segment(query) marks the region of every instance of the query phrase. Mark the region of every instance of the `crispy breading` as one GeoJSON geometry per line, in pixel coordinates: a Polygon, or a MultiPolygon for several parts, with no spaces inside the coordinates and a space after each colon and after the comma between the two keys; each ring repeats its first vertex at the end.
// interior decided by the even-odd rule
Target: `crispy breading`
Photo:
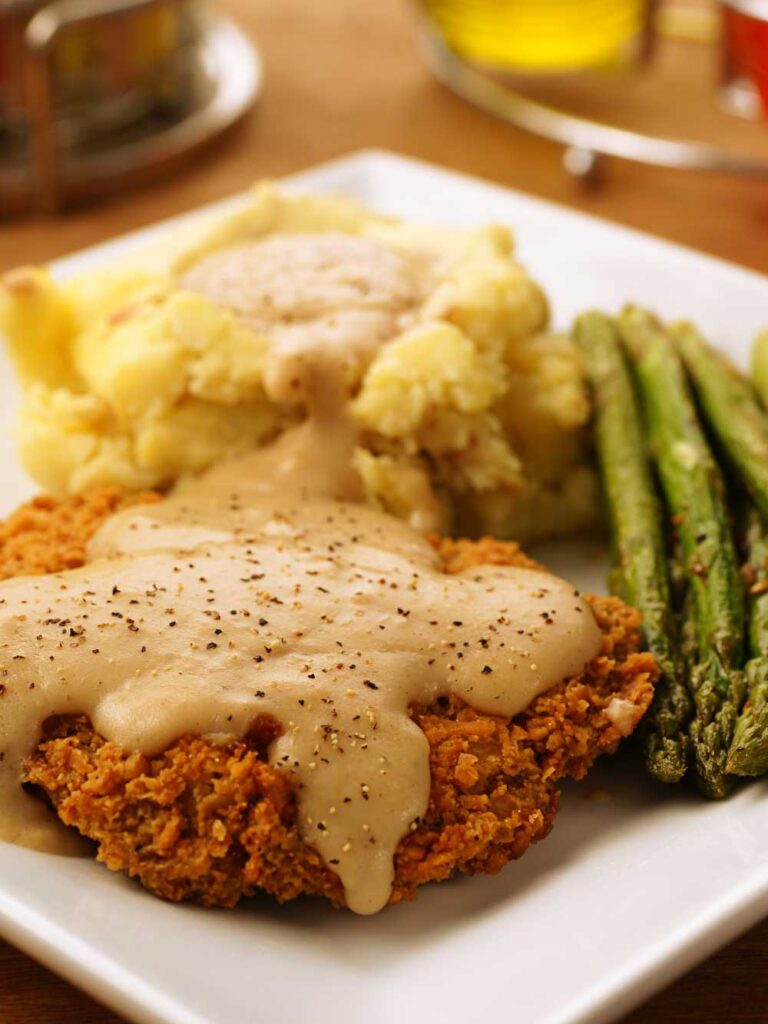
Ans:
{"type": "Polygon", "coordinates": [[[160,496],[152,492],[128,496],[118,488],[103,488],[61,500],[46,496],[40,496],[23,505],[4,521],[0,521],[0,580],[15,576],[50,573],[78,567],[82,565],[88,540],[107,516],[128,505],[160,500],[160,496]]]}
{"type": "MultiPolygon", "coordinates": [[[[96,842],[98,858],[113,870],[125,871],[161,897],[172,900],[192,899],[207,905],[233,906],[240,897],[264,889],[282,902],[304,894],[322,895],[338,906],[345,904],[340,880],[301,837],[296,822],[296,799],[288,775],[266,762],[267,748],[281,728],[272,718],[261,715],[246,738],[222,744],[187,735],[153,758],[129,752],[99,736],[83,716],[58,717],[47,721],[40,744],[26,764],[26,781],[47,797],[62,820],[96,842]]],[[[456,698],[442,698],[430,707],[412,707],[412,717],[425,733],[430,749],[431,790],[427,814],[397,846],[392,904],[413,897],[419,884],[461,873],[494,873],[550,832],[559,803],[558,781],[567,776],[581,778],[598,755],[613,752],[624,735],[630,733],[650,703],[657,668],[651,655],[640,652],[639,614],[614,598],[589,598],[603,635],[601,652],[581,673],[538,697],[527,709],[510,720],[479,713],[456,698]],[[611,704],[618,699],[623,714],[611,714],[611,704]]],[[[536,566],[516,545],[487,539],[477,542],[434,539],[448,573],[485,563],[536,566]]],[[[81,550],[98,523],[95,503],[75,521],[69,501],[63,503],[65,519],[52,526],[46,564],[53,569],[72,566],[72,551],[81,550]],[[67,535],[56,566],[57,535],[67,535]]],[[[43,528],[34,531],[33,565],[39,565],[43,528]]],[[[46,503],[43,511],[55,522],[57,505],[46,503]]],[[[6,551],[0,534],[0,565],[6,551]]]]}

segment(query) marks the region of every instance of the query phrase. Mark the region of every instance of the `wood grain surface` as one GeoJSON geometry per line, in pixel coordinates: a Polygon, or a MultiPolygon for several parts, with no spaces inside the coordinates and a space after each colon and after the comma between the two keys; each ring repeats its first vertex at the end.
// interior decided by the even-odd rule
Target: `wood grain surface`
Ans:
{"type": "MultiPolygon", "coordinates": [[[[0,224],[0,270],[22,262],[44,261],[239,190],[260,176],[280,175],[365,146],[385,147],[472,173],[678,241],[768,273],[768,184],[613,164],[602,187],[587,192],[563,175],[558,147],[515,131],[466,106],[432,81],[419,56],[414,11],[402,0],[362,3],[357,0],[279,0],[222,0],[260,47],[266,68],[265,90],[254,112],[215,149],[173,179],[58,218],[38,218],[0,224]]],[[[767,1024],[768,1016],[768,925],[766,921],[625,1019],[624,1024],[767,1024]]],[[[0,943],[0,1024],[115,1024],[119,1019],[7,945],[0,943]]]]}

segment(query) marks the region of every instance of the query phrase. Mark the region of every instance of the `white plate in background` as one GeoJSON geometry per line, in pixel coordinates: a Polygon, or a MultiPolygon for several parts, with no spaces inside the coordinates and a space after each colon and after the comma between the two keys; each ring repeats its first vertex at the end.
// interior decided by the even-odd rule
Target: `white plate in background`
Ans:
{"type": "MultiPolygon", "coordinates": [[[[89,861],[60,858],[0,843],[0,933],[128,1018],[155,1024],[374,1024],[465,1024],[499,1020],[522,1024],[602,1024],[627,1010],[768,912],[768,820],[765,782],[753,783],[724,804],[706,804],[686,790],[655,787],[619,758],[606,763],[583,783],[567,787],[553,835],[495,878],[478,877],[424,888],[416,901],[364,919],[305,900],[281,908],[266,899],[247,900],[234,912],[163,904],[134,884],[89,861]]],[[[592,305],[614,310],[629,299],[651,306],[666,317],[692,316],[715,342],[744,363],[752,335],[768,322],[768,279],[702,255],[508,190],[393,155],[367,151],[294,176],[285,182],[291,189],[345,192],[384,212],[411,219],[472,224],[494,219],[514,227],[522,259],[550,296],[556,325],[566,326],[574,313],[592,305]]],[[[17,395],[10,371],[0,360],[0,515],[33,492],[6,437],[17,395]]],[[[551,564],[583,587],[601,589],[604,563],[592,546],[573,541],[553,548],[551,564]]],[[[59,261],[53,270],[64,276],[151,240],[154,227],[59,261]]],[[[237,198],[216,207],[231,208],[237,198]]]]}

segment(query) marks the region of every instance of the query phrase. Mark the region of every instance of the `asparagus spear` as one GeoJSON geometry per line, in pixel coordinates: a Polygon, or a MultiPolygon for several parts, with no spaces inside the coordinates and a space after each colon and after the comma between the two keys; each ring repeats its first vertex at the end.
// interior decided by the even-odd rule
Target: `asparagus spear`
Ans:
{"type": "Polygon", "coordinates": [[[768,771],[768,543],[763,523],[768,522],[768,418],[759,403],[750,382],[724,357],[709,347],[691,324],[680,324],[673,327],[673,335],[695,388],[701,407],[726,459],[738,481],[750,497],[743,513],[749,600],[748,661],[744,669],[748,701],[737,722],[727,762],[728,771],[742,775],[756,775],[768,771]]]}
{"type": "Polygon", "coordinates": [[[681,561],[686,573],[696,631],[696,661],[689,672],[696,713],[690,728],[699,787],[709,798],[725,797],[730,787],[726,774],[726,761],[745,685],[742,674],[744,603],[738,563],[728,520],[723,479],[704,436],[686,382],[683,366],[667,333],[650,314],[630,306],[620,317],[621,336],[632,358],[656,464],[678,538],[681,561]]]}
{"type": "Polygon", "coordinates": [[[757,509],[753,505],[748,512],[745,536],[747,554],[746,573],[748,588],[749,615],[748,645],[750,658],[745,667],[748,700],[737,722],[727,762],[728,771],[740,775],[759,775],[768,771],[768,537],[757,509]]]}
{"type": "Polygon", "coordinates": [[[606,499],[612,525],[613,567],[610,578],[611,588],[642,612],[645,643],[662,669],[653,704],[646,721],[645,746],[648,770],[663,782],[679,782],[686,770],[689,746],[686,728],[691,715],[691,704],[673,641],[674,627],[663,527],[663,516],[645,450],[641,419],[629,372],[614,323],[598,312],[586,313],[575,322],[574,335],[585,357],[588,377],[594,394],[596,440],[606,499]]]}
{"type": "Polygon", "coordinates": [[[672,327],[672,335],[692,381],[703,412],[720,445],[723,455],[767,522],[768,520],[768,417],[760,406],[751,385],[726,358],[709,347],[692,324],[682,323],[672,327]]]}

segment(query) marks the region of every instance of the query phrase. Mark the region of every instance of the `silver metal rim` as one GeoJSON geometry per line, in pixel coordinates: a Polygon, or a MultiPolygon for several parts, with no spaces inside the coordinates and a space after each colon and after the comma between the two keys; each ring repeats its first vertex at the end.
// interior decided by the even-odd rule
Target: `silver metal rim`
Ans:
{"type": "Polygon", "coordinates": [[[107,176],[114,170],[130,174],[133,169],[138,170],[149,162],[160,162],[198,146],[214,137],[241,117],[249,108],[261,90],[263,72],[260,57],[233,22],[223,18],[213,22],[204,44],[202,58],[218,81],[217,88],[207,104],[176,124],[146,139],[82,159],[65,159],[64,182],[80,177],[83,172],[107,176]]]}
{"type": "MultiPolygon", "coordinates": [[[[568,148],[584,153],[609,156],[644,164],[670,168],[696,170],[761,178],[768,177],[768,160],[735,155],[711,145],[694,141],[656,137],[575,116],[530,99],[511,88],[491,79],[462,60],[432,30],[426,29],[423,38],[427,61],[434,75],[454,93],[473,105],[524,130],[560,143],[568,148]]],[[[572,171],[580,177],[577,167],[590,165],[587,161],[574,161],[572,171]]]]}
{"type": "MultiPolygon", "coordinates": [[[[182,120],[146,138],[83,157],[70,152],[61,153],[61,194],[64,201],[88,191],[89,183],[102,184],[112,179],[124,181],[135,174],[149,173],[156,164],[159,168],[175,158],[201,147],[236,122],[245,114],[261,91],[264,72],[260,57],[238,27],[228,19],[218,16],[211,23],[204,41],[201,55],[211,77],[217,84],[208,102],[182,120]]],[[[35,202],[27,167],[16,167],[0,174],[0,192],[8,196],[10,208],[23,208],[35,202]]]]}

